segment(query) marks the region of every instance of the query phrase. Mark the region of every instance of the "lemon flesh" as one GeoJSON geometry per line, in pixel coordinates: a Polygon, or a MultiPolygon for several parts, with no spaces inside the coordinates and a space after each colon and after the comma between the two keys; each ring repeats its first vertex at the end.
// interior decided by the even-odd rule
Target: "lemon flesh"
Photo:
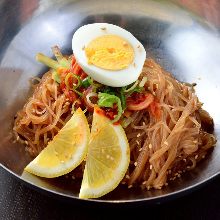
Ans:
{"type": "Polygon", "coordinates": [[[84,160],[87,153],[88,148],[89,134],[89,126],[86,118],[84,114],[81,109],[78,109],[70,119],[65,125],[58,133],[53,139],[53,140],[49,142],[46,148],[42,150],[40,154],[31,162],[26,166],[25,170],[31,173],[41,177],[52,178],[60,176],[66,174],[70,172],[75,168],[84,160]]]}
{"type": "Polygon", "coordinates": [[[128,168],[130,160],[130,153],[129,146],[126,135],[120,124],[116,125],[112,124],[110,120],[103,115],[99,113],[98,107],[94,109],[93,121],[87,156],[85,168],[79,196],[81,198],[97,198],[102,196],[115,189],[123,178],[128,168]]]}

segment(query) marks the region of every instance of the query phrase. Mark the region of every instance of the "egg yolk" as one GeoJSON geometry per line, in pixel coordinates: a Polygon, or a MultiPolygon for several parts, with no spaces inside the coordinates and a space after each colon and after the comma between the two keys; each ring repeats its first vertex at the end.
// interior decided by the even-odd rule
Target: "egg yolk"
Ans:
{"type": "Polygon", "coordinates": [[[134,58],[134,50],[132,46],[124,39],[116,35],[105,35],[100,37],[96,38],[89,43],[85,49],[85,52],[88,60],[88,64],[91,64],[96,66],[97,67],[108,70],[119,70],[127,68],[132,62],[134,58]]]}

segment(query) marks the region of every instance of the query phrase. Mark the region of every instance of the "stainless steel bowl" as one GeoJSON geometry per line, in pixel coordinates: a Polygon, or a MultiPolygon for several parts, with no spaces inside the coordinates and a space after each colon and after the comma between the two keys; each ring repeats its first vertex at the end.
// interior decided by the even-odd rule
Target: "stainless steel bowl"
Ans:
{"type": "MultiPolygon", "coordinates": [[[[80,184],[73,181],[67,181],[63,178],[48,180],[23,173],[23,168],[31,159],[25,151],[23,146],[13,142],[12,126],[15,113],[22,107],[29,94],[29,79],[34,76],[43,74],[46,69],[42,65],[35,61],[35,54],[40,51],[52,57],[50,47],[56,44],[60,46],[64,53],[71,54],[71,39],[74,32],[77,28],[84,24],[96,22],[106,22],[118,25],[132,32],[144,45],[147,52],[147,56],[155,59],[167,70],[173,73],[178,80],[197,83],[196,91],[199,97],[204,104],[204,108],[214,117],[217,140],[220,136],[220,114],[218,96],[220,92],[220,40],[218,28],[220,24],[219,14],[220,2],[211,0],[209,6],[205,0],[200,1],[202,5],[196,5],[191,1],[185,1],[192,10],[188,10],[179,3],[175,4],[171,1],[123,0],[95,0],[67,1],[38,0],[24,1],[20,0],[14,1],[6,0],[1,0],[0,5],[0,99],[0,160],[1,166],[24,183],[64,199],[77,200],[80,184]],[[200,15],[193,13],[197,11],[200,15]],[[212,2],[216,4],[214,8],[212,2]]],[[[220,148],[218,143],[213,152],[192,171],[183,175],[181,179],[169,184],[169,186],[161,190],[143,191],[136,189],[129,190],[120,186],[111,193],[101,199],[88,201],[106,203],[157,202],[183,194],[196,188],[216,176],[220,173],[220,148]]]]}

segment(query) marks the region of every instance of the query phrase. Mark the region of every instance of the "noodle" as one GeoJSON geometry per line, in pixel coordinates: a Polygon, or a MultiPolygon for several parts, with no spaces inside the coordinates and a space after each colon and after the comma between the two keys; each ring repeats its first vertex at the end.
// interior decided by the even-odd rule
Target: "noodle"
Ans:
{"type": "MultiPolygon", "coordinates": [[[[157,64],[152,59],[146,60],[141,76],[138,81],[142,81],[143,77],[147,77],[147,81],[144,86],[145,90],[153,94],[158,102],[158,107],[160,111],[160,117],[156,117],[150,110],[142,110],[133,112],[126,122],[125,131],[129,142],[131,154],[131,161],[126,176],[122,182],[128,184],[128,186],[137,185],[147,189],[153,188],[159,189],[178,176],[186,170],[192,169],[196,166],[197,162],[204,158],[208,151],[215,144],[216,140],[214,136],[210,133],[213,127],[213,119],[200,107],[202,106],[194,92],[193,86],[188,85],[179,82],[166,72],[157,64]]],[[[47,72],[36,86],[35,84],[33,95],[24,106],[17,114],[15,121],[14,129],[16,136],[28,142],[27,149],[32,156],[37,156],[40,152],[57,133],[71,116],[72,105],[58,85],[52,78],[51,72],[47,72]]],[[[81,178],[83,173],[84,165],[73,171],[74,178],[77,177],[81,178]]],[[[92,112],[85,113],[90,124],[92,120],[92,112]]],[[[74,63],[74,70],[78,73],[80,70],[79,66],[74,63]]]]}
{"type": "MultiPolygon", "coordinates": [[[[135,132],[136,129],[145,131],[145,136],[146,140],[141,153],[138,156],[130,160],[136,160],[138,165],[134,168],[130,166],[129,171],[131,177],[128,182],[129,185],[133,184],[138,181],[143,183],[142,185],[148,189],[152,187],[158,189],[165,185],[168,180],[168,169],[171,173],[170,178],[179,171],[182,173],[187,167],[182,166],[176,169],[179,165],[176,160],[180,161],[183,160],[189,161],[192,165],[190,169],[195,167],[197,160],[193,157],[200,154],[204,157],[207,152],[215,143],[215,139],[213,135],[205,132],[207,138],[205,150],[203,150],[204,146],[204,136],[201,136],[201,124],[195,115],[201,107],[201,105],[194,93],[193,89],[176,81],[170,74],[163,71],[161,69],[154,61],[148,60],[145,64],[142,75],[142,77],[145,75],[149,78],[147,87],[151,92],[156,94],[157,99],[160,100],[160,105],[162,113],[161,121],[157,122],[153,116],[149,115],[151,121],[143,127],[138,121],[132,128],[132,131],[130,127],[126,128],[126,133],[135,132]],[[138,176],[147,169],[148,175],[142,175],[142,179],[138,179],[138,176]],[[201,143],[197,141],[199,138],[203,139],[201,143]],[[154,84],[158,85],[155,90],[154,84]],[[149,170],[144,166],[149,166],[149,170]],[[207,147],[207,142],[209,143],[207,147]]],[[[132,145],[130,149],[135,149],[132,145]]],[[[188,166],[188,161],[184,163],[188,166]]]]}

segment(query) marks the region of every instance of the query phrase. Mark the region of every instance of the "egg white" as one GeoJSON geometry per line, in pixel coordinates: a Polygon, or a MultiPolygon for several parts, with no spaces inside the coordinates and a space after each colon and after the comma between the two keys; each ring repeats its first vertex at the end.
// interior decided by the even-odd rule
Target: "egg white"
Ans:
{"type": "Polygon", "coordinates": [[[90,76],[96,81],[105,85],[116,87],[121,87],[129,85],[137,80],[142,70],[146,57],[146,52],[142,44],[129,32],[124,29],[112,24],[104,23],[94,23],[92,24],[84,25],[77,30],[74,34],[72,40],[72,47],[73,53],[78,63],[86,73],[90,76]],[[94,65],[88,64],[88,60],[86,56],[84,48],[94,39],[104,35],[116,35],[121,37],[128,41],[134,50],[134,59],[132,63],[127,68],[120,70],[114,71],[116,70],[107,70],[97,67],[94,65]]]}

